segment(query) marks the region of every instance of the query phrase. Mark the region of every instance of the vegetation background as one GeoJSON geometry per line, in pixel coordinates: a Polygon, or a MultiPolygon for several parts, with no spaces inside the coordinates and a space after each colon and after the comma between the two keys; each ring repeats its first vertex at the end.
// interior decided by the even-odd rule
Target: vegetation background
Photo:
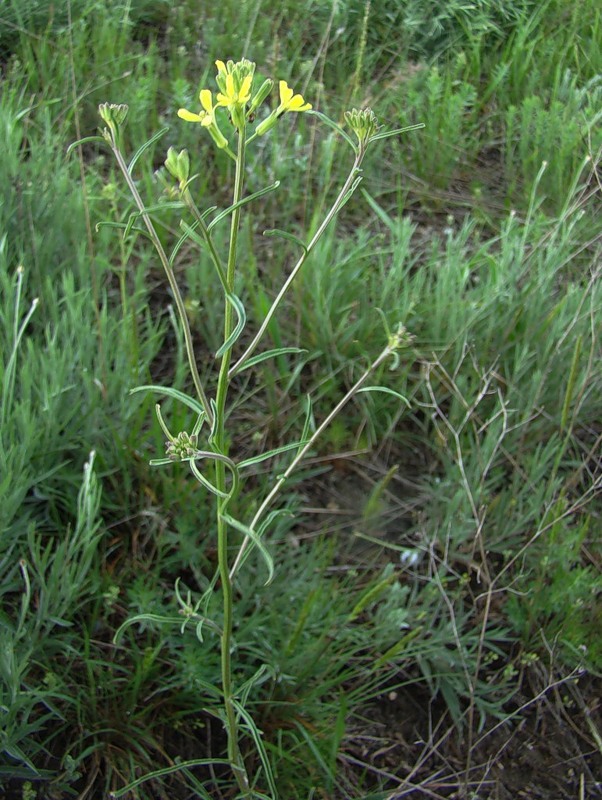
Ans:
{"type": "MultiPolygon", "coordinates": [[[[178,617],[173,583],[198,596],[212,576],[216,559],[207,499],[181,468],[154,471],[147,464],[164,446],[148,397],[127,394],[136,384],[161,383],[187,388],[183,348],[162,276],[145,243],[98,223],[127,220],[132,206],[106,152],[89,146],[66,158],[69,143],[98,129],[98,102],[128,102],[127,149],[132,153],[164,124],[171,129],[137,165],[137,182],[149,205],[162,198],[157,175],[169,145],[190,150],[198,202],[226,206],[233,168],[175,111],[195,106],[198,90],[212,79],[215,59],[251,57],[261,75],[285,79],[335,121],[351,106],[370,106],[389,129],[424,121],[426,129],[375,145],[365,163],[363,188],[346,207],[307,266],[269,336],[276,345],[303,347],[302,363],[287,357],[262,365],[237,388],[248,404],[231,418],[237,453],[246,458],[264,444],[276,447],[304,424],[297,399],[311,392],[317,420],[336,402],[385,343],[383,316],[391,328],[401,320],[415,337],[400,366],[382,379],[411,400],[408,410],[390,395],[362,395],[332,426],[286,499],[293,513],[269,539],[278,573],[266,589],[261,563],[250,560],[239,578],[235,658],[241,675],[270,668],[248,701],[262,730],[281,798],[544,797],[600,797],[602,770],[600,695],[602,602],[600,528],[602,468],[600,222],[601,12],[595,0],[312,0],[195,2],[80,0],[3,0],[0,10],[0,320],[2,351],[0,362],[0,781],[6,798],[103,798],[154,771],[155,776],[127,792],[128,799],[231,797],[224,775],[189,762],[222,754],[223,739],[204,686],[219,676],[218,647],[208,632],[203,645],[178,617]],[[136,612],[154,616],[113,644],[115,630],[136,612]]],[[[347,165],[345,144],[313,117],[295,115],[258,143],[248,166],[249,192],[279,179],[283,186],[245,217],[242,295],[252,331],[282,281],[294,253],[260,233],[276,226],[300,235],[315,228],[347,165]]],[[[205,375],[210,374],[222,310],[210,268],[193,250],[182,253],[178,269],[205,375]]],[[[173,211],[156,212],[166,242],[177,236],[173,211]]],[[[174,428],[187,424],[182,409],[167,405],[174,428]]],[[[258,499],[270,476],[257,472],[258,499]]]]}

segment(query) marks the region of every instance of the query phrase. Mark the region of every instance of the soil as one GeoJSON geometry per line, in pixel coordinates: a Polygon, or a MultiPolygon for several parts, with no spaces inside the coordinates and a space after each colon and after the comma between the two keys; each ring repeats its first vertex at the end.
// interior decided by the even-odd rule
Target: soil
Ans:
{"type": "Polygon", "coordinates": [[[357,726],[355,742],[342,757],[352,769],[362,761],[382,777],[389,776],[391,791],[386,800],[429,798],[458,798],[474,800],[569,800],[584,800],[602,797],[602,745],[596,732],[602,729],[601,680],[584,674],[567,679],[558,679],[537,691],[536,682],[549,682],[549,676],[530,675],[532,686],[522,696],[515,717],[508,721],[488,720],[482,732],[460,736],[444,708],[416,690],[384,694],[366,713],[366,727],[357,726]],[[585,698],[596,698],[587,705],[585,698]]]}

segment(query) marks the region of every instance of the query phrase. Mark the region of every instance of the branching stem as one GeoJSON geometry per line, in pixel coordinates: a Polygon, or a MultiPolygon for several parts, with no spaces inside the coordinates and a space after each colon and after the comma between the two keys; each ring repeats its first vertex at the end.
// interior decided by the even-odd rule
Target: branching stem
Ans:
{"type": "Polygon", "coordinates": [[[183,299],[180,291],[171,265],[140,195],[121,152],[114,141],[111,147],[134,200],[147,229],[165,272],[175,303],[184,334],[186,351],[193,381],[198,397],[206,414],[210,426],[213,422],[213,412],[203,389],[196,362],[189,323],[183,299]]]}
{"type": "Polygon", "coordinates": [[[266,331],[277,309],[306,260],[323,234],[342,206],[355,181],[356,181],[365,152],[364,148],[359,148],[354,163],[344,184],[323,221],[292,270],[269,309],[258,331],[247,348],[230,371],[230,378],[239,371],[243,365],[253,353],[266,331]]]}

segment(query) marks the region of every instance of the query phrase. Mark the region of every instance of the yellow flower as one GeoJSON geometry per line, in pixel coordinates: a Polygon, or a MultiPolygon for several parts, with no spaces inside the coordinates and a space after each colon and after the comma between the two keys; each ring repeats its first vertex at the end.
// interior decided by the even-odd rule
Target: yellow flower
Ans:
{"type": "Polygon", "coordinates": [[[306,102],[301,94],[294,94],[293,90],[289,87],[286,81],[279,81],[280,104],[270,115],[256,127],[255,135],[260,136],[264,135],[276,125],[279,118],[287,111],[300,112],[307,111],[312,109],[312,105],[306,102]]]}
{"type": "Polygon", "coordinates": [[[236,105],[243,106],[250,100],[250,93],[252,81],[252,75],[247,75],[242,81],[237,91],[235,81],[233,73],[226,74],[225,94],[218,93],[217,98],[217,104],[221,106],[226,106],[231,107],[236,105]]]}
{"type": "Polygon", "coordinates": [[[301,94],[294,94],[293,90],[288,85],[286,81],[279,81],[280,104],[277,110],[278,115],[286,111],[293,111],[298,112],[311,110],[312,105],[304,101],[304,99],[301,94]]]}
{"type": "Polygon", "coordinates": [[[185,109],[178,109],[178,116],[186,121],[193,122],[200,122],[203,126],[208,127],[215,123],[215,108],[212,102],[212,94],[210,90],[204,89],[200,91],[199,99],[203,109],[198,115],[185,109]]]}
{"type": "Polygon", "coordinates": [[[199,98],[202,108],[201,112],[197,114],[184,109],[179,109],[177,113],[180,118],[186,121],[193,122],[200,122],[203,127],[206,127],[217,145],[221,149],[226,148],[228,143],[226,139],[220,131],[215,115],[215,110],[217,106],[213,106],[212,94],[210,90],[204,89],[200,91],[199,98]]]}

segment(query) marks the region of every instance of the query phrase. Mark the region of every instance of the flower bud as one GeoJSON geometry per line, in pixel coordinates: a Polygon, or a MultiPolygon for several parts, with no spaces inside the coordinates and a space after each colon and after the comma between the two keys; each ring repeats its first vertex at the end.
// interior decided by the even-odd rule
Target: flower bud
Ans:
{"type": "Polygon", "coordinates": [[[129,108],[126,104],[116,104],[102,103],[98,108],[99,114],[108,127],[102,131],[104,137],[112,147],[119,147],[121,135],[121,128],[126,119],[129,108]]]}
{"type": "Polygon", "coordinates": [[[247,117],[254,113],[259,106],[263,103],[270,93],[274,85],[274,81],[270,79],[266,79],[252,99],[247,114],[247,117]]]}
{"type": "Polygon", "coordinates": [[[173,461],[177,461],[192,458],[196,455],[197,449],[198,437],[194,434],[189,434],[182,430],[174,439],[166,442],[166,454],[169,459],[173,461]]]}
{"type": "Polygon", "coordinates": [[[370,108],[361,110],[355,109],[345,112],[344,116],[347,123],[357,136],[360,146],[365,147],[371,137],[377,133],[379,127],[377,117],[370,108]]]}
{"type": "Polygon", "coordinates": [[[268,132],[277,124],[279,116],[276,109],[275,111],[274,109],[268,117],[259,124],[255,130],[256,135],[260,136],[264,135],[268,132]]]}
{"type": "Polygon", "coordinates": [[[168,149],[167,157],[164,163],[170,174],[182,184],[185,184],[188,180],[190,168],[190,161],[188,151],[184,149],[178,153],[173,146],[168,149]]]}
{"type": "Polygon", "coordinates": [[[129,109],[128,104],[114,104],[104,103],[99,105],[98,110],[100,115],[104,122],[112,128],[114,126],[120,126],[125,122],[129,109]]]}

